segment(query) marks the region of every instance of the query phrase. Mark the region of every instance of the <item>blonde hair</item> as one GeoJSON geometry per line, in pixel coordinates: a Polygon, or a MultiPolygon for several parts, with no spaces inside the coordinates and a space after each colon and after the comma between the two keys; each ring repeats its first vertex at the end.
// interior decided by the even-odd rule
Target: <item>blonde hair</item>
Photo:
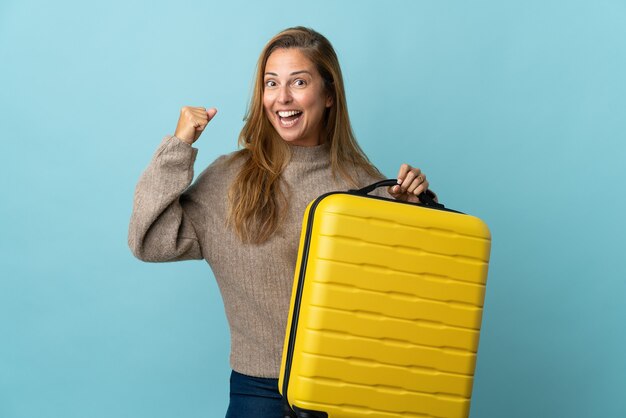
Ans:
{"type": "Polygon", "coordinates": [[[322,142],[329,142],[332,172],[335,177],[338,173],[351,185],[358,186],[355,176],[357,167],[374,177],[383,177],[368,159],[356,141],[349,119],[342,75],[337,56],[330,42],[322,35],[311,29],[303,27],[293,27],[280,32],[267,43],[260,55],[257,65],[252,95],[238,143],[243,149],[235,154],[235,158],[246,158],[229,191],[229,221],[242,241],[249,243],[263,243],[277,230],[279,220],[288,202],[279,182],[283,168],[289,162],[290,150],[286,143],[277,133],[265,114],[263,102],[265,68],[268,58],[276,49],[298,48],[316,67],[324,82],[324,86],[332,98],[332,106],[326,110],[323,123],[322,142]]]}

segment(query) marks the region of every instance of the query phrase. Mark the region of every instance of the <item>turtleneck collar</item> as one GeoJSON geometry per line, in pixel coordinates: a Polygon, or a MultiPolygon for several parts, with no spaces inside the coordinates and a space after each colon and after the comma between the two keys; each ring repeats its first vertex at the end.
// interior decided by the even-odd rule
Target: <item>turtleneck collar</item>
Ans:
{"type": "Polygon", "coordinates": [[[311,162],[318,161],[322,159],[328,159],[330,147],[328,142],[322,143],[324,144],[308,147],[303,146],[299,146],[288,144],[291,151],[291,162],[311,162]]]}

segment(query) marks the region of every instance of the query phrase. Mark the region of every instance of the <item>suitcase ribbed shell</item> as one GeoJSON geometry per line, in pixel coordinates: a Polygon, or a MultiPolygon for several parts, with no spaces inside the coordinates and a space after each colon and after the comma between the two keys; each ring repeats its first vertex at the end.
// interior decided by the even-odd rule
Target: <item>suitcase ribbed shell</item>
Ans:
{"type": "Polygon", "coordinates": [[[490,234],[486,225],[478,218],[463,214],[378,198],[333,192],[312,202],[305,213],[279,384],[280,390],[292,406],[307,410],[322,411],[332,418],[355,417],[381,418],[404,417],[439,417],[456,418],[468,416],[479,336],[490,248],[490,234]]]}

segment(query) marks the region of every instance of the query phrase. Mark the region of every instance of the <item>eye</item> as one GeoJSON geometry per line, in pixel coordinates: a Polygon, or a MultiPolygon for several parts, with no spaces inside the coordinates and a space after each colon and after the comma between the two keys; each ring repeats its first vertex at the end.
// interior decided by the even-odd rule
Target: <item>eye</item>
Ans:
{"type": "Polygon", "coordinates": [[[269,88],[275,87],[277,85],[275,81],[273,80],[268,80],[265,82],[265,86],[269,88]]]}
{"type": "Polygon", "coordinates": [[[302,87],[306,86],[307,83],[306,82],[304,79],[297,79],[294,81],[294,85],[298,87],[302,87]]]}

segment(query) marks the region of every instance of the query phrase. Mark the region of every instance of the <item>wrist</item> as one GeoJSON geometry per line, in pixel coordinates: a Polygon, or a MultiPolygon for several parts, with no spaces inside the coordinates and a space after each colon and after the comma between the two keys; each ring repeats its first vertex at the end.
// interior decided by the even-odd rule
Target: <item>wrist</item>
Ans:
{"type": "Polygon", "coordinates": [[[183,137],[179,136],[176,134],[174,134],[173,137],[182,142],[186,144],[191,146],[193,144],[193,140],[189,140],[183,137]]]}

